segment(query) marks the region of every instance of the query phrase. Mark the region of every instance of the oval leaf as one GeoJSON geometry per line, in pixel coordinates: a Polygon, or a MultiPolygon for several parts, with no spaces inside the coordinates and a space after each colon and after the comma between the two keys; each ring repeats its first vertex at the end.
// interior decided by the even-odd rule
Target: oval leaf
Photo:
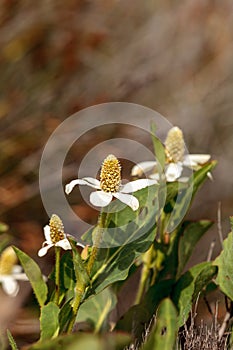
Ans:
{"type": "Polygon", "coordinates": [[[42,307],[41,312],[40,321],[41,335],[40,340],[42,341],[43,340],[50,339],[57,336],[59,332],[59,322],[58,318],[59,312],[59,307],[53,302],[49,302],[48,304],[42,307]]]}
{"type": "Polygon", "coordinates": [[[30,257],[25,253],[19,249],[15,247],[13,247],[22,266],[31,284],[33,290],[40,306],[43,306],[47,298],[47,295],[48,291],[47,286],[44,280],[40,269],[37,263],[30,257]]]}

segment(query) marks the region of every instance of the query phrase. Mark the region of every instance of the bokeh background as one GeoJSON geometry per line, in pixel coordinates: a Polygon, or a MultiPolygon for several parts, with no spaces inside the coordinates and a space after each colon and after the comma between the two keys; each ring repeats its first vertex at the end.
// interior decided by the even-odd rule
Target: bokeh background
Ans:
{"type": "MultiPolygon", "coordinates": [[[[193,219],[209,218],[217,222],[217,210],[221,202],[222,231],[225,236],[229,229],[228,217],[233,214],[233,14],[233,4],[231,0],[189,0],[180,2],[173,0],[123,0],[76,0],[58,1],[3,0],[0,4],[0,85],[0,220],[8,224],[15,244],[37,259],[37,252],[43,240],[42,228],[49,220],[40,199],[38,176],[41,154],[48,138],[60,123],[72,114],[86,107],[101,103],[115,101],[131,102],[144,105],[158,111],[172,123],[182,128],[190,153],[210,153],[219,163],[213,174],[214,181],[206,184],[196,199],[189,217],[193,219]]],[[[34,301],[25,283],[18,297],[14,300],[1,293],[0,329],[10,325],[14,335],[21,338],[22,344],[30,340],[30,336],[38,331],[38,325],[31,307],[34,301]]],[[[115,126],[96,133],[89,133],[79,146],[73,147],[69,158],[65,179],[73,178],[79,163],[87,150],[104,139],[131,133],[115,126]]],[[[205,259],[211,242],[215,241],[214,255],[220,250],[218,228],[216,224],[198,247],[190,264],[205,259]]],[[[96,212],[76,197],[74,209],[79,211],[84,219],[95,222],[96,212]]],[[[46,269],[46,261],[40,262],[41,266],[46,269]]]]}

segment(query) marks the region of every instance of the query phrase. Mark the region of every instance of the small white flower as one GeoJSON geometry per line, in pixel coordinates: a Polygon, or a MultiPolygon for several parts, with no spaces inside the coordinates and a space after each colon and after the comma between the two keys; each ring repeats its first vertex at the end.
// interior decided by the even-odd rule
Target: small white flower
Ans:
{"type": "Polygon", "coordinates": [[[121,185],[121,169],[120,164],[117,158],[113,155],[109,155],[104,161],[101,170],[100,177],[100,181],[94,178],[88,177],[81,179],[77,179],[72,181],[66,185],[65,190],[66,194],[70,193],[76,185],[87,185],[91,187],[96,189],[96,191],[90,194],[90,202],[94,205],[98,207],[105,207],[111,202],[114,197],[118,199],[122,202],[129,206],[134,211],[138,209],[139,205],[138,199],[131,194],[132,193],[139,190],[152,185],[157,184],[157,180],[147,179],[141,179],[127,183],[126,185],[121,185]]]}
{"type": "Polygon", "coordinates": [[[19,288],[18,280],[27,281],[28,281],[26,274],[21,272],[22,271],[22,267],[21,266],[16,264],[17,258],[17,257],[12,247],[10,246],[5,249],[2,254],[0,258],[0,281],[2,285],[2,287],[6,294],[7,294],[12,297],[14,297],[18,294],[19,288]]]}
{"type": "MultiPolygon", "coordinates": [[[[184,166],[193,170],[197,170],[211,158],[211,156],[207,154],[196,154],[184,155],[184,145],[183,134],[181,130],[177,127],[173,127],[168,133],[165,143],[166,164],[165,165],[165,177],[168,182],[172,182],[178,180],[182,181],[186,181],[188,179],[185,177],[181,177],[184,166]]],[[[145,161],[135,165],[131,171],[131,176],[140,176],[144,173],[150,171],[154,172],[148,176],[152,179],[159,180],[159,174],[157,169],[158,163],[155,161],[145,161]]],[[[211,178],[211,174],[209,172],[208,176],[211,178]]]]}
{"type": "Polygon", "coordinates": [[[38,252],[38,256],[42,257],[43,256],[44,256],[51,247],[55,246],[63,248],[64,250],[68,250],[72,248],[71,247],[70,243],[67,238],[65,233],[64,232],[63,224],[61,220],[57,215],[53,214],[50,220],[50,222],[48,226],[47,224],[44,228],[45,241],[43,243],[42,247],[38,252]]]}

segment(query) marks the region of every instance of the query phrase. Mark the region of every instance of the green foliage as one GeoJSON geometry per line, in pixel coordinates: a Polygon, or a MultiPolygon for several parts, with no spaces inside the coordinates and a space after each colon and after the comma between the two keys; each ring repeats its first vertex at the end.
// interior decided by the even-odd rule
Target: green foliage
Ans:
{"type": "Polygon", "coordinates": [[[90,280],[90,279],[86,270],[86,268],[83,262],[74,242],[70,241],[72,247],[73,257],[73,263],[76,281],[81,285],[86,286],[89,284],[90,280]]]}
{"type": "Polygon", "coordinates": [[[146,328],[150,322],[157,309],[159,304],[163,300],[161,299],[167,298],[170,294],[172,290],[173,280],[164,280],[155,284],[149,288],[140,304],[132,306],[118,322],[115,329],[122,330],[127,332],[132,333],[133,337],[137,339],[137,341],[141,341],[146,328]]]}
{"type": "MultiPolygon", "coordinates": [[[[138,257],[150,247],[155,237],[155,229],[156,225],[155,218],[159,211],[159,205],[156,197],[158,193],[158,186],[151,186],[150,189],[143,189],[135,193],[141,204],[140,211],[134,212],[129,208],[124,206],[117,200],[109,205],[109,212],[113,214],[108,214],[108,227],[104,233],[103,240],[111,248],[100,248],[95,265],[94,274],[91,279],[92,281],[92,288],[89,294],[94,292],[98,293],[109,285],[119,280],[123,280],[127,277],[130,267],[138,257]]],[[[90,239],[91,231],[84,237],[90,239]]]]}
{"type": "Polygon", "coordinates": [[[233,250],[232,252],[233,246],[233,233],[232,231],[224,241],[223,244],[223,249],[221,253],[215,260],[215,261],[212,263],[218,267],[218,273],[216,278],[216,282],[219,286],[223,293],[226,294],[233,302],[233,278],[232,280],[233,272],[233,250]]]}
{"type": "Polygon", "coordinates": [[[9,342],[10,345],[12,350],[18,350],[17,344],[16,343],[10,331],[8,329],[7,331],[7,335],[9,342]]]}
{"type": "Polygon", "coordinates": [[[175,307],[170,299],[166,297],[160,304],[157,311],[155,321],[155,325],[152,330],[148,340],[142,348],[144,350],[155,350],[159,349],[168,350],[172,350],[176,341],[177,331],[178,331],[177,324],[177,312],[175,307]]]}
{"type": "Polygon", "coordinates": [[[178,309],[178,326],[181,327],[186,321],[188,317],[192,307],[193,302],[195,302],[199,292],[201,292],[204,287],[210,282],[216,273],[216,267],[212,266],[212,262],[203,262],[189,269],[185,274],[180,277],[176,283],[173,288],[172,295],[172,299],[174,303],[178,309]]]}
{"type": "Polygon", "coordinates": [[[179,225],[189,209],[193,199],[196,193],[206,179],[209,172],[211,172],[216,165],[216,161],[211,161],[213,162],[208,163],[201,168],[197,171],[190,177],[188,182],[186,183],[171,184],[167,189],[168,190],[167,194],[167,198],[169,198],[169,201],[167,201],[164,209],[167,214],[164,231],[171,232],[179,225]]]}
{"type": "Polygon", "coordinates": [[[85,322],[89,324],[89,328],[95,331],[95,334],[101,330],[109,330],[108,317],[109,313],[116,305],[117,300],[115,295],[110,288],[106,288],[101,292],[99,294],[95,295],[82,304],[79,310],[78,315],[75,322],[85,322]]]}
{"type": "Polygon", "coordinates": [[[40,340],[42,341],[48,339],[50,339],[57,336],[59,332],[59,322],[58,318],[59,312],[59,307],[53,302],[49,302],[49,303],[41,308],[40,325],[41,331],[41,335],[40,340]]]}
{"type": "MultiPolygon", "coordinates": [[[[76,242],[70,239],[71,251],[64,251],[56,246],[56,268],[50,275],[53,290],[48,294],[47,285],[37,264],[27,255],[17,248],[14,248],[21,264],[31,284],[40,306],[40,325],[41,333],[39,342],[30,346],[28,350],[64,349],[69,350],[82,349],[107,350],[122,349],[134,339],[143,350],[172,350],[175,346],[179,329],[187,320],[193,305],[201,293],[206,293],[216,286],[214,279],[224,293],[233,300],[233,285],[231,281],[233,273],[233,263],[232,256],[233,238],[231,233],[225,241],[223,251],[214,262],[202,262],[183,273],[197,243],[213,223],[207,220],[189,221],[184,219],[197,192],[201,187],[216,164],[215,160],[199,167],[186,182],[178,182],[166,183],[163,172],[168,163],[164,146],[155,134],[156,128],[152,122],[151,134],[160,180],[158,184],[137,191],[133,194],[141,204],[136,212],[118,200],[114,200],[106,207],[102,209],[98,222],[94,227],[84,234],[83,239],[90,245],[87,258],[83,259],[77,248],[76,242]],[[117,294],[123,290],[124,282],[134,273],[141,274],[135,295],[128,309],[116,323],[113,333],[109,318],[117,303],[117,294]],[[82,326],[87,327],[93,334],[68,334],[82,326]],[[146,342],[143,337],[151,322],[155,315],[155,323],[146,342]]],[[[3,229],[0,223],[0,234],[3,229]]],[[[231,224],[233,228],[233,218],[231,224]]]]}
{"type": "Polygon", "coordinates": [[[194,222],[185,222],[181,229],[179,242],[178,249],[178,267],[176,277],[180,276],[197,243],[200,239],[211,226],[212,226],[213,222],[206,220],[200,220],[202,221],[194,222]]]}
{"type": "Polygon", "coordinates": [[[25,253],[23,252],[19,249],[15,247],[14,248],[14,249],[22,266],[23,266],[25,272],[30,282],[36,297],[40,306],[43,306],[47,298],[47,294],[48,290],[40,269],[36,262],[25,253]]]}
{"type": "Polygon", "coordinates": [[[27,350],[52,350],[56,349],[57,350],[75,350],[79,349],[86,350],[121,350],[125,347],[130,343],[131,339],[128,335],[119,333],[106,334],[102,337],[94,334],[85,334],[80,333],[76,334],[59,336],[57,338],[50,340],[46,340],[27,347],[27,350]]]}
{"type": "Polygon", "coordinates": [[[160,174],[163,170],[165,166],[165,161],[166,159],[164,147],[160,140],[156,135],[156,126],[152,121],[151,123],[151,135],[154,151],[155,156],[158,163],[159,164],[158,169],[158,170],[160,174]]]}

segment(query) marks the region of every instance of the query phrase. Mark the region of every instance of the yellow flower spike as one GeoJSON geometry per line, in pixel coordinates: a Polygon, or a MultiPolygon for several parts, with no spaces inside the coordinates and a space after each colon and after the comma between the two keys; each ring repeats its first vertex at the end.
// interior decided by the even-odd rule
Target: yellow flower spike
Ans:
{"type": "Polygon", "coordinates": [[[18,258],[17,260],[17,256],[14,250],[11,246],[8,246],[2,253],[0,259],[0,275],[6,275],[11,274],[12,271],[14,266],[16,265],[18,258]]]}
{"type": "Polygon", "coordinates": [[[58,215],[54,214],[51,217],[49,224],[50,228],[50,237],[53,244],[55,244],[64,239],[65,239],[64,228],[62,221],[59,217],[58,215]]]}
{"type": "Polygon", "coordinates": [[[169,130],[165,142],[165,151],[167,158],[167,162],[172,163],[177,163],[183,160],[185,143],[184,142],[183,133],[181,129],[177,127],[174,127],[169,130]]]}
{"type": "Polygon", "coordinates": [[[102,166],[100,176],[100,188],[105,192],[109,192],[113,193],[118,192],[120,187],[121,181],[121,168],[120,164],[118,160],[114,155],[110,154],[105,159],[102,166]]]}

